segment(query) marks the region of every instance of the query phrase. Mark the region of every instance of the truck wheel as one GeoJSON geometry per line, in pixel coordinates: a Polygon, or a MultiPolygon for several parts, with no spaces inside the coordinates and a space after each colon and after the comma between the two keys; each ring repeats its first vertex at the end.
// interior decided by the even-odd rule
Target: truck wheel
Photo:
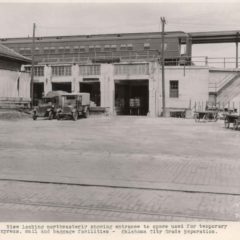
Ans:
{"type": "Polygon", "coordinates": [[[35,114],[33,114],[33,118],[32,116],[33,120],[37,120],[37,115],[35,114]]]}
{"type": "Polygon", "coordinates": [[[76,121],[78,118],[78,112],[76,111],[77,112],[73,112],[72,116],[74,121],[76,121]]]}
{"type": "Polygon", "coordinates": [[[56,117],[57,118],[55,119],[60,120],[60,116],[57,112],[56,117]]]}
{"type": "Polygon", "coordinates": [[[224,123],[225,127],[225,128],[229,128],[230,126],[230,122],[229,121],[225,119],[224,123]]]}
{"type": "Polygon", "coordinates": [[[88,118],[89,116],[89,109],[85,109],[87,110],[83,113],[83,116],[84,118],[88,118]]]}
{"type": "Polygon", "coordinates": [[[51,110],[49,113],[48,119],[51,120],[53,119],[53,112],[51,110]]]}
{"type": "Polygon", "coordinates": [[[238,129],[238,121],[236,119],[233,124],[233,129],[236,130],[238,129]]]}
{"type": "Polygon", "coordinates": [[[200,114],[196,113],[194,115],[195,122],[199,122],[200,118],[199,120],[199,115],[200,114]]]}

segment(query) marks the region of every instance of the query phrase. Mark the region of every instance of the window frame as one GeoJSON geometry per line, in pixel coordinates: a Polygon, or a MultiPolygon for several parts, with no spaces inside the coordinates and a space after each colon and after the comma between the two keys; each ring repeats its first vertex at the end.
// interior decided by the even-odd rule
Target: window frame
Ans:
{"type": "Polygon", "coordinates": [[[179,98],[179,80],[170,80],[169,83],[169,97],[172,98],[179,98]]]}
{"type": "Polygon", "coordinates": [[[150,50],[150,43],[144,43],[144,50],[150,50]]]}
{"type": "Polygon", "coordinates": [[[52,72],[52,76],[71,76],[72,74],[72,70],[71,65],[61,65],[59,66],[52,66],[51,68],[52,72]]]}

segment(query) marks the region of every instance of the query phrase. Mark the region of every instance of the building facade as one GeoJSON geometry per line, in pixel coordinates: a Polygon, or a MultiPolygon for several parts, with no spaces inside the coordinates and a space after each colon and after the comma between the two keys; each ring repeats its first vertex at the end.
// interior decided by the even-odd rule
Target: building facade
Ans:
{"type": "MultiPolygon", "coordinates": [[[[69,92],[89,92],[93,103],[100,107],[108,108],[111,114],[125,115],[132,114],[155,116],[160,116],[162,111],[162,85],[160,60],[162,56],[162,33],[133,33],[69,36],[36,37],[34,53],[36,61],[34,71],[34,94],[35,104],[46,93],[53,90],[63,90],[69,92]]],[[[205,66],[195,66],[192,60],[192,44],[212,41],[213,33],[186,33],[180,32],[166,32],[164,44],[165,66],[165,82],[166,106],[168,114],[184,110],[204,110],[208,103],[221,105],[225,107],[239,101],[239,79],[238,69],[212,69],[205,66]]],[[[32,55],[32,38],[5,38],[0,40],[3,44],[28,57],[32,55]]],[[[221,37],[220,41],[225,41],[226,34],[232,38],[228,41],[233,41],[232,33],[214,33],[214,41],[221,37]]],[[[29,74],[32,66],[26,65],[24,70],[29,74]]]]}
{"type": "MultiPolygon", "coordinates": [[[[131,63],[127,62],[106,64],[90,64],[80,65],[82,64],[42,65],[36,66],[34,72],[35,73],[34,80],[35,98],[39,98],[48,92],[54,90],[63,90],[69,92],[90,92],[91,100],[97,106],[107,108],[111,114],[124,115],[139,115],[160,116],[162,111],[162,90],[161,65],[156,61],[151,62],[139,62],[131,63]],[[139,106],[134,106],[134,101],[139,99],[139,106]]],[[[192,109],[196,103],[208,101],[208,89],[209,69],[204,67],[197,67],[189,66],[184,68],[180,66],[168,66],[165,70],[165,81],[166,105],[168,112],[180,110],[192,109]]],[[[26,71],[30,71],[30,66],[25,66],[26,71]]]]}

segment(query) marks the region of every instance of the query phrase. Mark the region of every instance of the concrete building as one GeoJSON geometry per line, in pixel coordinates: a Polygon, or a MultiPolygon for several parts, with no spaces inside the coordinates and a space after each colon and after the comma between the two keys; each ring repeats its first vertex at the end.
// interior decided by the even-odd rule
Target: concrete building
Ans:
{"type": "Polygon", "coordinates": [[[15,104],[28,104],[30,101],[30,76],[28,73],[20,71],[23,64],[31,63],[31,60],[8,48],[6,46],[0,45],[0,107],[9,106],[15,104]]]}
{"type": "MultiPolygon", "coordinates": [[[[105,64],[88,64],[83,65],[77,64],[49,65],[40,65],[35,67],[35,75],[34,79],[35,97],[40,99],[43,94],[53,90],[66,90],[70,92],[90,92],[91,100],[97,105],[109,109],[110,114],[127,115],[134,114],[154,116],[160,116],[162,109],[162,92],[161,65],[156,61],[151,62],[128,62],[105,64]],[[131,106],[132,99],[139,99],[141,106],[131,106]]],[[[166,105],[168,112],[183,111],[187,109],[192,109],[194,105],[204,102],[205,105],[208,100],[208,93],[209,69],[206,67],[199,67],[189,66],[184,68],[180,66],[169,66],[165,68],[166,76],[166,105]]],[[[30,67],[26,66],[26,70],[30,71],[30,67]]]]}
{"type": "MultiPolygon", "coordinates": [[[[34,69],[34,99],[40,99],[44,93],[53,90],[62,90],[70,92],[89,92],[92,100],[97,106],[108,108],[111,114],[137,114],[153,116],[160,116],[162,111],[162,90],[161,67],[159,63],[161,56],[162,39],[160,33],[132,33],[68,36],[36,37],[35,55],[38,62],[34,69]]],[[[217,105],[223,108],[240,108],[240,82],[238,66],[238,31],[207,32],[195,33],[186,33],[179,31],[177,32],[166,32],[164,45],[165,53],[165,78],[166,106],[168,115],[187,110],[191,113],[195,110],[204,110],[207,104],[217,105]],[[195,63],[192,54],[192,44],[217,43],[226,42],[236,44],[236,69],[218,69],[209,67],[209,58],[203,58],[200,65],[195,63]]],[[[32,38],[2,38],[1,42],[28,57],[32,54],[31,50],[32,38]]],[[[26,71],[30,73],[30,66],[26,66],[26,71]]]]}

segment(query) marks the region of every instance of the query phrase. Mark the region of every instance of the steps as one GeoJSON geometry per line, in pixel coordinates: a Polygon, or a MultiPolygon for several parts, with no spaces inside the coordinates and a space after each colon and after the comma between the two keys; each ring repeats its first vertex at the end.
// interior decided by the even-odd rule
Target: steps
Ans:
{"type": "Polygon", "coordinates": [[[217,102],[227,103],[233,100],[236,96],[240,95],[240,74],[237,74],[236,76],[223,87],[221,89],[217,94],[217,102]]]}

